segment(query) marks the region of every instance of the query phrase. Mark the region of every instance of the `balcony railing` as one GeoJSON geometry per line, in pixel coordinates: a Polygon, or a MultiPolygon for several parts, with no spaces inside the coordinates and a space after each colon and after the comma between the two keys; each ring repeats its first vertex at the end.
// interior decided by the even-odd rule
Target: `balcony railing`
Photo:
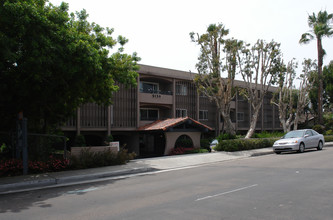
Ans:
{"type": "Polygon", "coordinates": [[[173,94],[172,91],[163,91],[159,90],[147,89],[140,89],[140,92],[143,93],[157,94],[166,95],[171,95],[173,94]]]}

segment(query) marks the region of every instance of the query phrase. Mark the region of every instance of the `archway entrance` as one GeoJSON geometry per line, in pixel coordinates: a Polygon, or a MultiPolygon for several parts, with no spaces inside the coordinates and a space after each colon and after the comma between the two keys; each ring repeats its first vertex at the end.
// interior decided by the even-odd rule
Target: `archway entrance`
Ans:
{"type": "Polygon", "coordinates": [[[184,134],[184,135],[179,136],[176,141],[174,147],[175,148],[181,148],[179,147],[186,148],[192,148],[194,147],[192,139],[187,135],[184,134]]]}

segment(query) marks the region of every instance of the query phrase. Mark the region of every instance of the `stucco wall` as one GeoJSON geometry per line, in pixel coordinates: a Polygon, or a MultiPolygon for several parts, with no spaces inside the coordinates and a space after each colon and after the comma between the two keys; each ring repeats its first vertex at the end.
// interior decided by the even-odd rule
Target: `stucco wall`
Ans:
{"type": "Polygon", "coordinates": [[[166,143],[164,155],[168,155],[173,148],[174,148],[176,140],[182,135],[186,135],[190,137],[192,140],[194,148],[200,148],[200,140],[201,132],[165,132],[166,143]]]}

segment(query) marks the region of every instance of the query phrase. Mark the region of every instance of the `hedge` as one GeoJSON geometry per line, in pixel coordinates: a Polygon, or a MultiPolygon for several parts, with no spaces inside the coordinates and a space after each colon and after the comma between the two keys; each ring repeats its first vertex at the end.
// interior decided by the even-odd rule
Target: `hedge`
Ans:
{"type": "Polygon", "coordinates": [[[226,151],[230,152],[248,150],[264,148],[272,147],[274,142],[279,139],[277,138],[263,138],[261,139],[242,139],[224,140],[220,142],[219,142],[215,148],[216,151],[226,151]]]}

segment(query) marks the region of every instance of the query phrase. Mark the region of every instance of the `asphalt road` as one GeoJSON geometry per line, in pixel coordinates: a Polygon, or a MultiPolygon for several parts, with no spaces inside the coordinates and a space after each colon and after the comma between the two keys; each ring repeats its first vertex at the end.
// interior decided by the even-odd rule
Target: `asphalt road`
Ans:
{"type": "Polygon", "coordinates": [[[155,173],[147,175],[133,175],[123,179],[116,179],[98,183],[5,195],[0,195],[0,220],[17,219],[45,219],[49,220],[56,219],[127,219],[139,220],[156,219],[186,219],[190,220],[199,219],[234,219],[242,219],[246,220],[259,219],[303,219],[333,220],[333,148],[324,148],[324,151],[308,151],[302,154],[292,153],[277,155],[269,155],[229,161],[190,168],[155,173]]]}

